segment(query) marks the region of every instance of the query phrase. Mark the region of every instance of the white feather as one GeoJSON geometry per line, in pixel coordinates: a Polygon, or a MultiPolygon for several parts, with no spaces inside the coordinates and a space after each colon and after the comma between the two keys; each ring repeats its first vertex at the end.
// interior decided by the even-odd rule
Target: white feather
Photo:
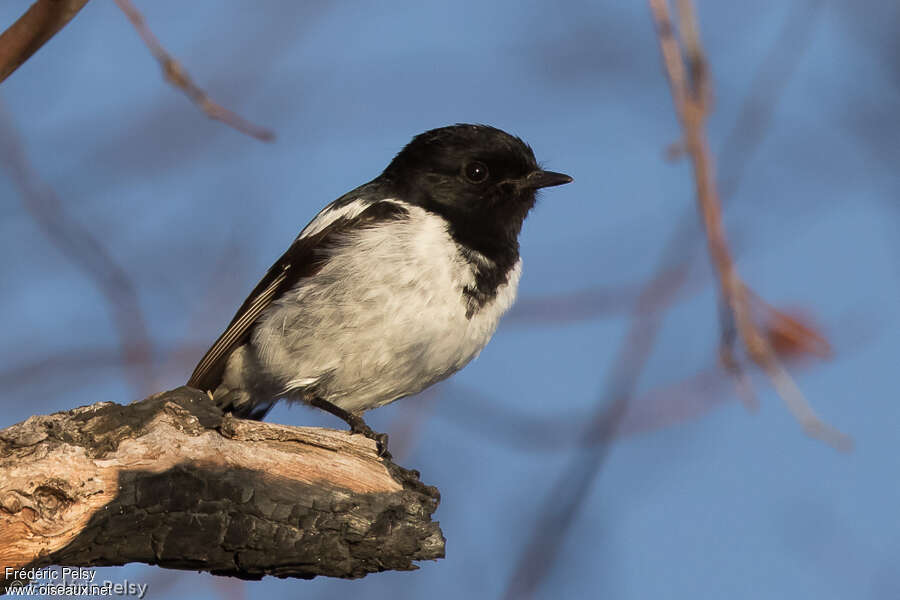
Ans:
{"type": "Polygon", "coordinates": [[[320,211],[316,216],[298,235],[296,239],[301,239],[318,233],[326,228],[336,220],[343,217],[349,219],[356,217],[366,209],[373,204],[372,200],[355,199],[345,204],[341,199],[330,204],[320,211]]]}

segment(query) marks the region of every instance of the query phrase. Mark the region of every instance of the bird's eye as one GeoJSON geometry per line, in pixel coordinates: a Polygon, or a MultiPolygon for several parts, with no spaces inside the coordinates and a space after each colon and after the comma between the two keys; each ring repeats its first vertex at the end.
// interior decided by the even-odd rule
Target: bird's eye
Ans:
{"type": "Polygon", "coordinates": [[[478,161],[474,161],[465,165],[463,172],[464,175],[467,180],[473,183],[482,183],[487,179],[489,174],[487,166],[483,163],[478,161]]]}

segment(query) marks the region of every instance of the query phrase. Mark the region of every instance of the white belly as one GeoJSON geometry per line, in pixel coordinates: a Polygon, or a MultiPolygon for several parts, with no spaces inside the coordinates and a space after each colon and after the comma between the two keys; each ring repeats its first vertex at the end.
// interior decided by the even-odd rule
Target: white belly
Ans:
{"type": "Polygon", "coordinates": [[[456,249],[443,220],[417,207],[409,207],[410,221],[383,224],[349,240],[355,252],[337,252],[314,277],[305,280],[264,312],[252,338],[262,367],[282,387],[285,396],[299,398],[305,393],[314,394],[356,414],[417,392],[461,369],[482,350],[496,329],[500,317],[514,301],[520,273],[520,262],[510,271],[507,283],[499,288],[495,296],[468,318],[464,287],[475,284],[471,268],[456,249]]]}

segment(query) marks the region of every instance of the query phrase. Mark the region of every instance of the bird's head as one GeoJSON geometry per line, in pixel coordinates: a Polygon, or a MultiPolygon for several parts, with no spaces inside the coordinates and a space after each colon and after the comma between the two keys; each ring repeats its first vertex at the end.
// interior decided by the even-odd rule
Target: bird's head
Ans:
{"type": "Polygon", "coordinates": [[[416,136],[394,159],[381,176],[407,201],[444,216],[456,237],[494,238],[495,242],[516,240],[526,214],[534,206],[538,189],[572,182],[571,176],[540,169],[531,148],[520,139],[501,130],[485,125],[459,124],[428,131],[416,136]]]}

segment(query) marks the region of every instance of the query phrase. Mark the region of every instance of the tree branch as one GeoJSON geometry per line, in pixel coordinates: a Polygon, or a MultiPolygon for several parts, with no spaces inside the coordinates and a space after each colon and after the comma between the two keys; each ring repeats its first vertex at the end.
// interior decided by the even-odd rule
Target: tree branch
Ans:
{"type": "Polygon", "coordinates": [[[38,0],[12,25],[0,35],[0,83],[17,69],[61,29],[81,10],[88,0],[38,0]]]}
{"type": "MultiPolygon", "coordinates": [[[[711,106],[711,84],[706,60],[699,38],[699,32],[692,0],[678,0],[679,31],[675,30],[669,12],[669,0],[648,0],[656,27],[663,61],[677,115],[684,134],[683,146],[693,165],[697,200],[707,239],[707,247],[718,276],[720,297],[723,307],[721,318],[723,326],[720,354],[723,364],[736,375],[739,389],[746,396],[748,405],[755,405],[752,388],[733,352],[735,344],[739,337],[749,358],[767,374],[777,391],[806,432],[840,450],[852,449],[851,438],[827,424],[817,415],[782,364],[771,341],[753,319],[751,300],[753,295],[741,278],[732,258],[722,223],[721,206],[715,180],[712,156],[706,136],[705,125],[711,106]],[[675,37],[680,32],[681,40],[675,37]]],[[[792,328],[799,334],[812,331],[800,326],[792,328]]],[[[782,320],[791,320],[786,314],[780,314],[782,320]]]]}
{"type": "Polygon", "coordinates": [[[355,579],[377,571],[417,569],[413,561],[444,557],[444,541],[438,523],[430,520],[439,502],[439,491],[420,482],[418,475],[377,457],[374,441],[347,432],[316,428],[300,428],[236,419],[222,413],[199,391],[184,387],[126,406],[105,402],[47,416],[36,416],[0,432],[0,585],[6,568],[23,569],[53,565],[93,567],[142,562],[168,568],[198,570],[249,579],[267,576],[311,578],[320,575],[355,579]]]}
{"type": "Polygon", "coordinates": [[[166,81],[183,92],[210,118],[222,122],[243,133],[261,141],[268,142],[273,141],[275,137],[274,132],[249,121],[212,100],[204,90],[197,86],[182,65],[165,50],[148,26],[143,16],[129,0],[115,0],[115,2],[132,24],[162,69],[166,81]]]}

